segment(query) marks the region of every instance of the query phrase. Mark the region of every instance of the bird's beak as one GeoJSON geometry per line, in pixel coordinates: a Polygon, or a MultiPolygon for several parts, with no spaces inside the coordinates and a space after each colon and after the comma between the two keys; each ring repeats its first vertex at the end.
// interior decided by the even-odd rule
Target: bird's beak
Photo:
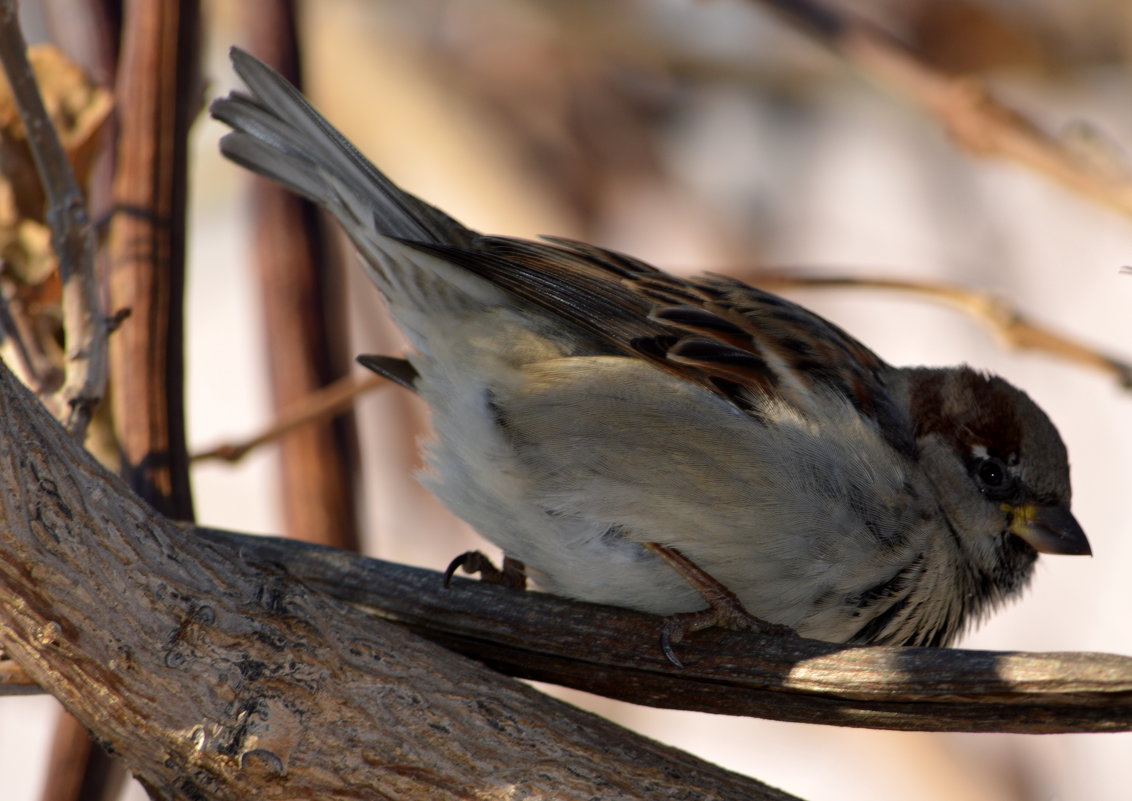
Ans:
{"type": "Polygon", "coordinates": [[[1071,513],[1067,505],[1063,503],[1053,506],[1027,505],[1008,507],[1013,517],[1008,531],[1024,540],[1039,552],[1060,555],[1092,555],[1091,547],[1083,530],[1071,513]]]}

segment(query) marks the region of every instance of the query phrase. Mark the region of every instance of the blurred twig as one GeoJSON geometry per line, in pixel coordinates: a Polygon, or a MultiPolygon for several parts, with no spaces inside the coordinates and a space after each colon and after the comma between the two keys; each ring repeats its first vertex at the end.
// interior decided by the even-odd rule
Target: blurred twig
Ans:
{"type": "Polygon", "coordinates": [[[933,68],[892,35],[846,11],[811,0],[751,0],[773,10],[817,42],[837,54],[871,78],[935,115],[959,145],[975,155],[996,157],[1020,163],[1087,198],[1132,218],[1132,180],[1127,171],[1099,167],[1084,155],[1049,135],[1023,114],[992,95],[985,85],[972,77],[950,75],[933,68]]]}
{"type": "Polygon", "coordinates": [[[251,450],[301,426],[314,422],[322,421],[351,409],[357,397],[388,383],[384,378],[374,375],[368,375],[361,378],[346,376],[331,384],[310,394],[287,409],[264,430],[251,437],[240,441],[222,444],[192,455],[192,461],[219,460],[233,462],[239,461],[251,450]]]}
{"type": "Polygon", "coordinates": [[[938,282],[837,276],[820,277],[761,272],[747,279],[761,288],[774,291],[788,289],[837,288],[894,290],[916,294],[948,305],[983,323],[1007,346],[1021,350],[1030,350],[1053,356],[1078,365],[1106,372],[1118,381],[1123,388],[1132,390],[1132,364],[1097,350],[1034,322],[1004,300],[990,293],[952,284],[938,282]]]}
{"type": "MultiPolygon", "coordinates": [[[[734,270],[728,273],[766,290],[775,291],[821,288],[834,288],[895,290],[919,295],[948,305],[983,323],[1008,347],[1020,350],[1031,350],[1109,374],[1125,389],[1132,389],[1132,363],[1102,352],[1034,322],[1006,301],[990,293],[953,284],[938,282],[838,276],[802,276],[779,272],[757,272],[734,270]]],[[[192,455],[192,461],[220,460],[238,462],[252,450],[297,428],[342,413],[351,408],[358,397],[388,383],[384,378],[370,375],[360,379],[348,376],[295,402],[262,431],[246,439],[222,444],[192,455]]]]}
{"type": "Polygon", "coordinates": [[[63,289],[62,303],[67,347],[65,380],[60,392],[64,406],[58,410],[68,431],[79,440],[83,439],[94,408],[104,396],[107,377],[107,319],[101,308],[94,273],[95,239],[83,195],[44,105],[26,55],[27,46],[19,26],[17,0],[0,0],[0,56],[27,134],[28,141],[47,199],[46,219],[49,225],[63,289]]]}
{"type": "Polygon", "coordinates": [[[17,663],[0,650],[0,695],[38,694],[43,692],[33,681],[24,669],[17,663]]]}
{"type": "Polygon", "coordinates": [[[3,281],[0,285],[0,334],[4,341],[4,352],[10,367],[20,378],[20,380],[38,393],[43,392],[48,384],[47,379],[53,366],[37,348],[31,347],[34,338],[25,315],[12,314],[12,306],[16,294],[15,290],[8,287],[3,281]]]}
{"type": "MultiPolygon", "coordinates": [[[[758,272],[734,270],[728,273],[770,291],[821,288],[834,288],[895,290],[915,294],[949,305],[983,323],[1008,347],[1039,352],[1088,368],[1102,371],[1110,375],[1125,389],[1132,389],[1132,363],[1102,352],[1034,322],[1006,301],[990,293],[953,284],[939,282],[836,276],[802,276],[779,272],[758,272]]],[[[312,393],[286,410],[264,430],[246,439],[222,444],[192,455],[193,461],[218,460],[237,462],[252,450],[298,427],[344,412],[350,408],[358,397],[388,382],[378,376],[367,376],[361,379],[348,376],[320,390],[312,393]]]]}

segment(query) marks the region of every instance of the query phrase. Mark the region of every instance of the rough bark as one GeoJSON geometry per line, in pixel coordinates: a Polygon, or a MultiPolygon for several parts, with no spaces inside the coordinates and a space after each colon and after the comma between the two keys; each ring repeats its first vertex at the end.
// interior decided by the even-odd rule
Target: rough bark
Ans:
{"type": "Polygon", "coordinates": [[[580,798],[703,798],[786,799],[784,794],[608,724],[306,587],[280,568],[248,563],[233,546],[188,535],[159,516],[76,445],[4,367],[0,367],[0,637],[7,651],[134,772],[156,798],[178,799],[580,798]]]}

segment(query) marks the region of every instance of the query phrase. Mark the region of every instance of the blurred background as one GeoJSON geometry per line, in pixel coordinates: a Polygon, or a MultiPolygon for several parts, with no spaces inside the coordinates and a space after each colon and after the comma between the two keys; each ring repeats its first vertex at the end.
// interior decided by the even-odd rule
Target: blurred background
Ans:
{"type": "MultiPolygon", "coordinates": [[[[954,145],[935,119],[846,66],[755,2],[670,0],[476,0],[321,0],[298,5],[305,91],[322,112],[395,180],[473,228],[516,236],[565,235],[621,250],[675,272],[716,271],[752,278],[759,270],[946,281],[992,292],[1037,321],[1103,351],[1131,358],[1132,277],[1118,274],[1132,259],[1132,217],[1119,215],[1011,163],[974,158],[954,145]]],[[[1132,509],[1127,502],[1132,471],[1132,395],[1108,375],[1040,354],[1008,352],[973,319],[915,297],[859,288],[797,291],[789,295],[840,324],[894,364],[966,364],[1001,374],[1030,393],[1056,421],[1072,455],[1075,512],[1093,542],[1093,559],[1042,558],[1031,591],[964,639],[964,648],[1132,653],[1132,509]]],[[[1132,786],[1132,735],[944,735],[866,731],[646,709],[547,687],[548,691],[644,733],[810,800],[1120,801],[1132,786]]],[[[942,71],[978,76],[1040,126],[1117,172],[1126,169],[1132,135],[1132,4],[1118,0],[842,0],[841,5],[894,32],[942,71]]],[[[187,403],[190,449],[198,452],[254,434],[274,418],[264,344],[271,336],[252,268],[248,176],[216,153],[222,128],[202,114],[192,130],[187,281],[187,403]]],[[[418,440],[428,435],[427,412],[409,394],[389,386],[363,397],[354,414],[359,532],[366,553],[440,570],[460,551],[487,545],[414,482],[418,440]]],[[[235,464],[198,461],[191,475],[199,523],[276,534],[284,529],[276,445],[268,443],[235,464]]],[[[39,799],[56,706],[50,697],[0,698],[0,788],[5,799],[39,799]]],[[[326,296],[353,352],[396,353],[401,346],[380,302],[342,246],[347,265],[326,296]]],[[[204,2],[203,103],[237,85],[225,57],[230,44],[251,45],[256,3],[204,2]]],[[[27,0],[22,8],[32,38],[49,36],[51,19],[27,0]]],[[[144,799],[140,785],[128,784],[122,798],[144,799]]]]}

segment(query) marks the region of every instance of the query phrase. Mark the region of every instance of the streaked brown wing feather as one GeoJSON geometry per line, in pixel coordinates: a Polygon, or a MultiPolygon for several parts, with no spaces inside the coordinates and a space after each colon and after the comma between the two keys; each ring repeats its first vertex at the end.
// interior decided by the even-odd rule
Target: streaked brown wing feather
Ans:
{"type": "MultiPolygon", "coordinates": [[[[887,365],[869,349],[841,329],[797,304],[725,276],[711,275],[693,279],[677,278],[636,259],[590,245],[556,238],[545,243],[485,236],[470,249],[408,243],[453,261],[543,310],[570,322],[618,351],[647,360],[689,381],[705,387],[755,417],[768,398],[787,403],[805,415],[819,414],[812,395],[815,387],[842,395],[864,415],[885,423],[897,422],[896,411],[883,378],[887,365]]],[[[901,449],[911,446],[901,439],[901,449]]]]}

